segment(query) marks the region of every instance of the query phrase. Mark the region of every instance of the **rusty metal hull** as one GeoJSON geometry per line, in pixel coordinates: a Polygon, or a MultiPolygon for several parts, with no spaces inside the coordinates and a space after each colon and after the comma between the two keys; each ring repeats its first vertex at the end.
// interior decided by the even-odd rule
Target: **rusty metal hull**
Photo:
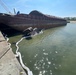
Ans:
{"type": "Polygon", "coordinates": [[[0,26],[2,24],[10,27],[19,31],[23,31],[22,32],[26,29],[30,27],[41,29],[46,29],[54,27],[66,25],[67,23],[67,21],[61,18],[53,17],[49,17],[40,13],[38,13],[37,17],[36,15],[28,14],[30,15],[26,14],[13,15],[1,14],[0,15],[0,26]]]}

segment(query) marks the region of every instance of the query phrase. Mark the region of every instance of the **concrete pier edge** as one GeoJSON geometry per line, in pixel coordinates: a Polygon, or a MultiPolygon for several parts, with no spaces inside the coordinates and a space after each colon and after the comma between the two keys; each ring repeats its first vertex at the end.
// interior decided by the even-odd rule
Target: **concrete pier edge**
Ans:
{"type": "Polygon", "coordinates": [[[9,48],[9,44],[8,43],[3,36],[0,30],[0,75],[27,75],[25,72],[16,58],[12,50],[12,48],[9,48]]]}

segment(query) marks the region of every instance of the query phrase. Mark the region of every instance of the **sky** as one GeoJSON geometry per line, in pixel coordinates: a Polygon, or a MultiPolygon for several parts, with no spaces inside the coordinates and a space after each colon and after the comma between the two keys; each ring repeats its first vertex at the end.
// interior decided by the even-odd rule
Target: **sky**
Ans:
{"type": "MultiPolygon", "coordinates": [[[[76,17],[76,0],[4,0],[0,0],[0,4],[1,3],[1,1],[3,2],[12,13],[14,13],[13,9],[15,8],[16,12],[19,11],[22,13],[28,14],[33,10],[37,10],[45,14],[56,16],[61,17],[76,17]]],[[[0,5],[0,13],[7,13],[7,11],[0,5]]]]}

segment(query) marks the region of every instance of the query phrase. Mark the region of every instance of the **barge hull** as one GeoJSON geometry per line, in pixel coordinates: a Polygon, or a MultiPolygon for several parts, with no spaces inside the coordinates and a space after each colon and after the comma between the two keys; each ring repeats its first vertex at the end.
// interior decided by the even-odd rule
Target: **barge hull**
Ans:
{"type": "Polygon", "coordinates": [[[67,24],[67,21],[64,19],[56,17],[48,16],[38,12],[39,11],[33,11],[29,14],[22,14],[14,15],[0,14],[0,26],[2,24],[10,27],[19,31],[23,31],[22,32],[26,29],[30,27],[34,28],[43,29],[48,29],[53,27],[64,26],[67,24]]]}

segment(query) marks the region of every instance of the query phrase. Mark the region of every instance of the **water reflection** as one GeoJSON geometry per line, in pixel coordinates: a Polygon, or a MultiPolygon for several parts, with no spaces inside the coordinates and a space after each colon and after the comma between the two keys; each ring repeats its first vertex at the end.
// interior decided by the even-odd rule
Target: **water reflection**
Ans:
{"type": "MultiPolygon", "coordinates": [[[[22,53],[24,62],[33,72],[34,75],[76,75],[76,59],[75,61],[76,55],[76,24],[68,24],[67,26],[54,28],[47,30],[45,30],[43,34],[38,35],[34,37],[32,37],[34,38],[30,40],[26,40],[26,39],[22,41],[19,45],[20,49],[19,51],[22,53]]],[[[21,37],[21,35],[13,37],[10,37],[10,41],[11,43],[16,41],[20,39],[21,37]],[[13,42],[12,40],[13,38],[13,42]]],[[[13,44],[12,46],[15,51],[15,48],[13,44]]]]}

